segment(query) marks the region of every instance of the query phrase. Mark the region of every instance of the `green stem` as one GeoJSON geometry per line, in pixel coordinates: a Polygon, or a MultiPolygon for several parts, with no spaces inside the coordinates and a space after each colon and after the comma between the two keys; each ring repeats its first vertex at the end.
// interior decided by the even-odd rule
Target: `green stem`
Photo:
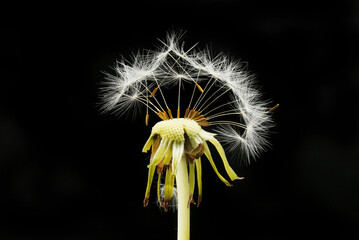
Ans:
{"type": "Polygon", "coordinates": [[[178,204],[178,229],[177,240],[190,240],[190,209],[188,206],[189,194],[190,190],[189,185],[188,176],[187,161],[185,155],[184,155],[181,160],[178,167],[178,171],[176,177],[177,192],[178,204]]]}

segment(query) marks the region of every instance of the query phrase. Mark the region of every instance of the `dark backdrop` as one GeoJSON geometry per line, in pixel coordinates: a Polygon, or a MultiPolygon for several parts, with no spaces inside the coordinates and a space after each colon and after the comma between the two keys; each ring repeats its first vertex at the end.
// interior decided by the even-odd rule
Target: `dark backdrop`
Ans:
{"type": "Polygon", "coordinates": [[[198,41],[200,49],[210,44],[214,53],[222,52],[248,63],[248,70],[255,74],[265,96],[281,106],[274,114],[276,126],[271,138],[272,148],[249,166],[232,163],[234,169],[246,179],[227,189],[216,176],[207,161],[203,165],[203,202],[199,208],[191,207],[191,239],[287,239],[338,236],[348,239],[359,237],[359,171],[358,106],[359,82],[358,62],[359,6],[358,1],[290,1],[291,3],[272,1],[180,1],[118,3],[114,5],[97,4],[77,6],[47,5],[16,6],[4,12],[10,13],[3,22],[1,31],[0,146],[0,239],[138,239],[147,233],[146,239],[176,239],[176,213],[162,213],[155,205],[153,194],[148,208],[143,208],[142,204],[147,178],[147,155],[140,152],[151,130],[145,126],[143,117],[134,120],[107,115],[101,115],[96,107],[98,86],[104,77],[103,71],[110,71],[116,59],[127,58],[139,49],[151,49],[171,29],[186,29],[185,42],[190,46],[198,41]]]}

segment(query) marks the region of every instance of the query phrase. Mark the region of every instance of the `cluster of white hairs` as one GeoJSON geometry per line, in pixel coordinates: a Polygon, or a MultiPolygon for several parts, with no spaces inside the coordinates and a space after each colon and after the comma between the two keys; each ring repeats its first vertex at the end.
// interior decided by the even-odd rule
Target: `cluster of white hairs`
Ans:
{"type": "Polygon", "coordinates": [[[115,75],[106,73],[106,80],[100,90],[103,111],[111,111],[120,115],[129,112],[133,113],[146,110],[146,124],[148,124],[148,112],[153,112],[165,121],[163,116],[170,112],[170,107],[165,98],[166,92],[172,89],[178,89],[178,94],[176,102],[178,109],[194,109],[209,122],[204,127],[216,125],[215,132],[222,143],[236,156],[238,152],[248,160],[256,156],[269,145],[267,139],[269,130],[272,125],[270,110],[268,101],[263,101],[260,92],[255,88],[253,76],[244,70],[243,64],[238,61],[233,61],[223,54],[211,56],[211,51],[207,49],[202,51],[195,49],[196,45],[186,49],[184,44],[181,40],[181,34],[170,33],[164,41],[160,41],[161,47],[154,51],[143,51],[133,55],[132,61],[123,60],[116,62],[115,75]],[[187,98],[181,98],[181,92],[186,84],[192,84],[193,88],[186,92],[187,98]],[[183,105],[186,100],[188,105],[183,105]]]}
{"type": "MultiPolygon", "coordinates": [[[[168,208],[173,210],[173,211],[177,210],[178,204],[177,193],[177,189],[175,186],[173,189],[172,198],[170,202],[169,203],[168,208]]],[[[160,187],[160,199],[157,199],[157,205],[161,210],[163,207],[163,205],[162,205],[164,201],[165,191],[165,184],[161,184],[160,187]]]]}

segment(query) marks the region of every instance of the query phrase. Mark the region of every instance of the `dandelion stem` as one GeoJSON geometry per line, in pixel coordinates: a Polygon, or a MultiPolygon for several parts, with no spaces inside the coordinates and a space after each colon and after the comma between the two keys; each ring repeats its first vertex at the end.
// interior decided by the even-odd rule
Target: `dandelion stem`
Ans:
{"type": "Polygon", "coordinates": [[[177,240],[190,240],[190,209],[188,206],[189,193],[190,191],[189,185],[187,165],[187,160],[184,154],[181,159],[178,167],[178,171],[176,175],[177,194],[178,200],[178,227],[177,240]]]}

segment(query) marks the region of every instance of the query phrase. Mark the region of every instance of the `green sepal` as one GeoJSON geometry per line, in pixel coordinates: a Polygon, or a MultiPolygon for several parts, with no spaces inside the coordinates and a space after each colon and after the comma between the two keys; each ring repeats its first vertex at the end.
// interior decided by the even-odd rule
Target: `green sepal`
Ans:
{"type": "Polygon", "coordinates": [[[204,153],[207,158],[212,166],[212,167],[217,175],[220,179],[223,182],[228,186],[232,186],[218,171],[218,170],[215,164],[211,155],[210,151],[206,142],[203,142],[205,148],[204,153]]]}

